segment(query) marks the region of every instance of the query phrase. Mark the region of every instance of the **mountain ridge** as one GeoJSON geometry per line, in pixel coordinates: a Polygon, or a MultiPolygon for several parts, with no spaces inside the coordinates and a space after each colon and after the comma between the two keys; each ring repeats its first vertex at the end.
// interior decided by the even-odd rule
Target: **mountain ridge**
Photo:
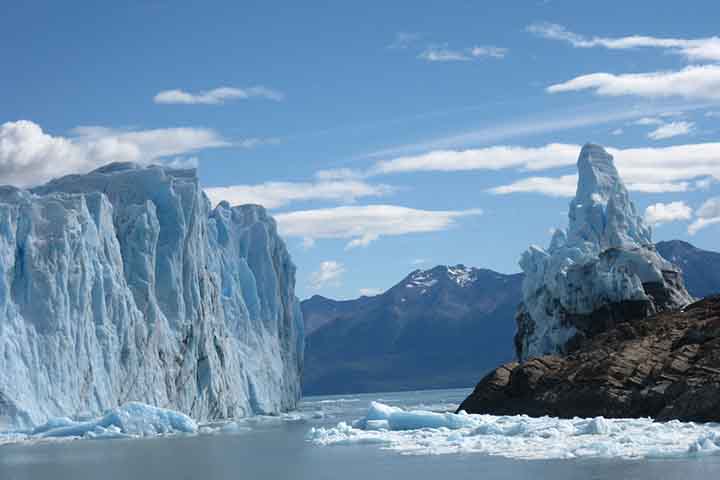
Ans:
{"type": "MultiPolygon", "coordinates": [[[[306,368],[312,374],[314,363],[324,356],[319,350],[326,350],[316,332],[336,321],[352,320],[351,317],[381,304],[383,296],[392,290],[401,293],[406,284],[410,283],[414,275],[444,270],[455,267],[471,268],[478,272],[487,272],[488,277],[496,276],[517,278],[517,282],[522,283],[523,273],[505,274],[484,268],[470,267],[460,265],[439,265],[426,269],[416,269],[410,272],[399,282],[380,294],[349,299],[336,300],[317,294],[301,302],[308,336],[308,347],[306,353],[306,368]]],[[[683,271],[689,291],[694,297],[699,298],[715,293],[720,294],[720,276],[712,277],[713,272],[720,272],[720,263],[716,263],[714,259],[720,259],[720,253],[698,248],[686,242],[678,240],[657,242],[657,250],[664,258],[677,264],[683,271]],[[678,242],[686,246],[681,251],[677,251],[675,260],[666,256],[678,242]],[[684,252],[692,252],[698,259],[693,262],[684,262],[684,252]],[[699,279],[712,278],[709,283],[699,279]]],[[[350,393],[348,389],[342,386],[343,376],[338,373],[332,386],[311,385],[310,392],[334,393],[350,393]]],[[[505,339],[511,342],[515,327],[513,319],[515,312],[509,309],[510,315],[505,320],[508,326],[500,338],[494,337],[498,341],[505,339]]],[[[377,382],[380,386],[389,390],[400,390],[406,382],[399,380],[391,382],[377,382]]],[[[362,367],[362,359],[356,359],[355,364],[354,375],[367,376],[367,371],[362,367]]],[[[507,360],[513,358],[512,344],[508,343],[505,347],[507,360]]],[[[467,376],[467,385],[452,385],[455,386],[468,386],[477,383],[477,376],[467,376]]],[[[483,340],[476,343],[476,355],[483,355],[483,340]]],[[[516,307],[521,302],[522,296],[518,288],[516,292],[516,307]]],[[[429,381],[414,381],[414,384],[433,387],[429,381]]],[[[491,361],[474,361],[482,368],[491,361]]],[[[439,374],[435,378],[441,385],[444,381],[439,374]]],[[[394,352],[396,356],[402,358],[402,352],[394,352]]],[[[373,363],[373,359],[368,357],[367,364],[373,363]]],[[[328,341],[329,337],[322,336],[322,341],[328,341]]],[[[307,372],[304,380],[308,386],[307,372]]],[[[489,365],[488,369],[496,365],[489,365]]]]}
{"type": "Polygon", "coordinates": [[[504,348],[495,348],[512,339],[514,325],[500,320],[513,317],[519,296],[521,279],[520,274],[506,275],[486,269],[477,269],[459,264],[412,271],[399,282],[381,294],[357,299],[336,301],[316,296],[302,302],[303,315],[311,321],[308,331],[304,377],[305,394],[322,393],[348,393],[358,391],[378,391],[467,386],[477,368],[486,369],[492,367],[493,361],[510,358],[504,348]],[[477,338],[491,339],[487,346],[478,343],[477,338]],[[466,364],[467,368],[451,368],[459,362],[466,364]],[[312,310],[319,306],[324,309],[319,313],[312,310]],[[478,349],[484,349],[484,355],[475,354],[478,349]]]}

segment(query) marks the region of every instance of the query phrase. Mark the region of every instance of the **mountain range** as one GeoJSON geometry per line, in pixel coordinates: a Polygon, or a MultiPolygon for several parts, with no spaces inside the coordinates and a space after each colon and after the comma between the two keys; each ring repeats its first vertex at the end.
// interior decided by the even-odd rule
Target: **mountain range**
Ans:
{"type": "MultiPolygon", "coordinates": [[[[523,274],[503,274],[490,270],[457,265],[413,271],[399,283],[380,295],[349,300],[334,300],[316,295],[301,303],[307,333],[303,382],[305,395],[461,387],[475,384],[479,374],[514,358],[512,346],[516,327],[514,319],[522,297],[523,274]]],[[[657,242],[656,249],[662,256],[682,269],[689,293],[698,299],[720,291],[720,253],[699,249],[683,240],[657,242]]]]}

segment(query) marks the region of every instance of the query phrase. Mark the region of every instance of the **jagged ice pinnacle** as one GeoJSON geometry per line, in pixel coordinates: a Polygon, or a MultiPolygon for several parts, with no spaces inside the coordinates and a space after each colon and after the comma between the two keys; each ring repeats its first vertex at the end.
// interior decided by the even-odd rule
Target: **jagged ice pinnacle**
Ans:
{"type": "Polygon", "coordinates": [[[515,340],[518,358],[523,361],[531,357],[553,353],[565,353],[584,338],[592,335],[623,319],[643,317],[665,309],[679,308],[693,300],[684,287],[680,270],[657,253],[652,243],[651,230],[637,211],[613,163],[613,157],[598,145],[587,144],[581,150],[577,165],[579,174],[576,196],[570,203],[568,231],[557,229],[547,250],[532,245],[521,257],[520,265],[526,275],[523,286],[523,301],[518,314],[518,330],[515,340]]]}

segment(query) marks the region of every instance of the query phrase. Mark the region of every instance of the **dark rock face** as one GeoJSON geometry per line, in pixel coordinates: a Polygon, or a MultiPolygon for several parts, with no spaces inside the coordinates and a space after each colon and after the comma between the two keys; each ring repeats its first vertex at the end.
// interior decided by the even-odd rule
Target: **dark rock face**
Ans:
{"type": "Polygon", "coordinates": [[[715,294],[720,294],[720,253],[701,249],[681,240],[660,241],[656,245],[657,251],[666,259],[682,269],[686,286],[690,294],[697,298],[703,298],[715,294]]]}
{"type": "Polygon", "coordinates": [[[336,301],[316,296],[301,303],[308,330],[303,378],[304,394],[350,393],[435,388],[463,387],[475,382],[478,374],[512,358],[512,341],[514,326],[508,319],[513,317],[521,298],[522,274],[506,275],[491,271],[456,265],[415,271],[389,290],[380,295],[344,301],[336,301]]]}
{"type": "Polygon", "coordinates": [[[619,323],[609,330],[585,341],[575,352],[564,358],[554,355],[533,358],[522,364],[514,362],[503,365],[482,379],[473,392],[458,408],[467,412],[504,415],[525,414],[533,416],[549,415],[563,417],[583,416],[632,417],[648,416],[661,420],[678,419],[684,421],[720,421],[720,296],[714,296],[690,305],[681,311],[661,313],[651,317],[619,323]]]}

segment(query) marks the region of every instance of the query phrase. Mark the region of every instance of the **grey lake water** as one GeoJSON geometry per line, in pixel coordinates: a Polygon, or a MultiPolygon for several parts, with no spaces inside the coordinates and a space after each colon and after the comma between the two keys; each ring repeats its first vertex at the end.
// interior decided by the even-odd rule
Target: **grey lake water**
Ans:
{"type": "MultiPolygon", "coordinates": [[[[468,394],[468,389],[386,393],[305,398],[297,412],[277,417],[263,417],[246,420],[229,425],[204,428],[205,433],[141,439],[71,440],[0,445],[0,480],[54,479],[58,480],[97,479],[209,480],[220,479],[392,479],[411,478],[415,480],[486,479],[640,479],[644,480],[714,478],[720,474],[720,455],[711,455],[629,459],[610,455],[603,457],[560,459],[520,459],[474,452],[427,453],[423,442],[437,441],[420,431],[412,435],[413,447],[388,449],[390,444],[367,438],[357,441],[338,441],[331,445],[322,445],[312,441],[311,429],[334,429],[341,422],[348,422],[365,416],[371,400],[412,410],[450,411],[468,394]]],[[[451,432],[447,434],[451,445],[458,445],[451,432]]],[[[619,443],[633,440],[618,438],[619,443]]]]}

